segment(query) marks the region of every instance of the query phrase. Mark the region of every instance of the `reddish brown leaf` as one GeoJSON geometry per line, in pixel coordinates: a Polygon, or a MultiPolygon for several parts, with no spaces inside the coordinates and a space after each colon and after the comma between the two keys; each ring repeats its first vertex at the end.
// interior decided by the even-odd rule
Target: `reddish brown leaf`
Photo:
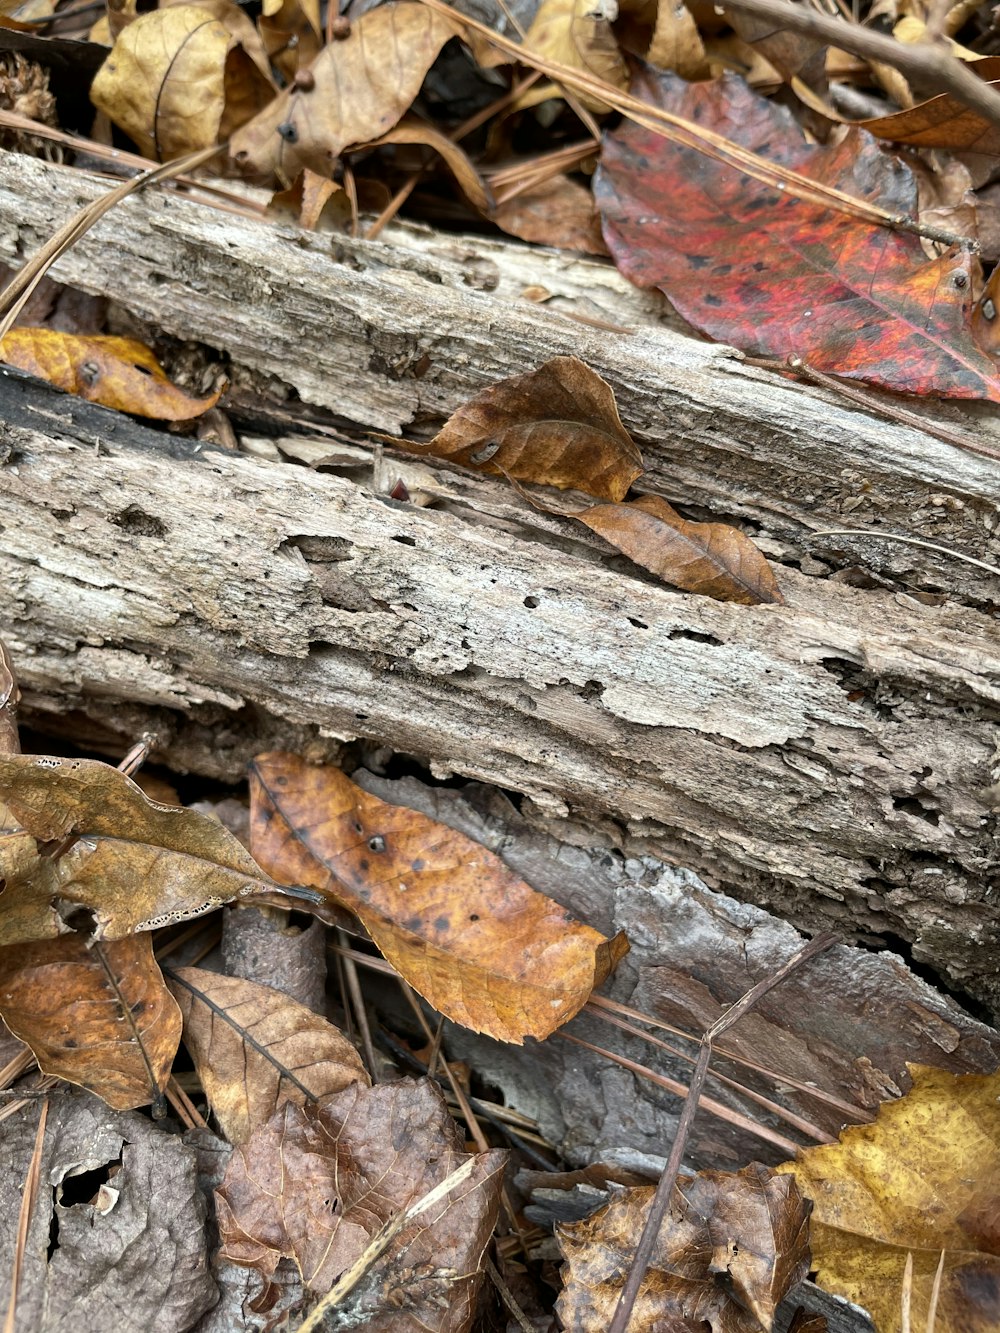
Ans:
{"type": "MultiPolygon", "coordinates": [[[[283,1256],[293,1259],[311,1291],[323,1293],[356,1260],[382,1224],[417,1200],[469,1158],[461,1149],[461,1136],[438,1091],[429,1081],[404,1080],[371,1088],[352,1085],[321,1107],[286,1104],[234,1154],[216,1196],[223,1257],[271,1276],[283,1256]]],[[[471,1179],[453,1189],[443,1204],[405,1229],[338,1311],[346,1327],[362,1327],[370,1333],[459,1333],[470,1326],[482,1277],[482,1255],[496,1221],[505,1151],[495,1150],[478,1155],[471,1179]]]]}
{"type": "Polygon", "coordinates": [[[230,1142],[240,1145],[286,1101],[321,1101],[354,1082],[370,1082],[355,1048],[330,1022],[276,989],[237,977],[224,976],[197,968],[182,968],[171,971],[170,989],[179,1004],[184,1023],[184,1040],[215,1116],[230,1142]]]}
{"type": "MultiPolygon", "coordinates": [[[[659,287],[690,323],[712,337],[757,354],[782,358],[794,354],[818,370],[875,383],[897,391],[1000,401],[1000,383],[994,365],[975,344],[968,327],[976,270],[966,251],[927,262],[917,237],[877,227],[794,198],[631,123],[606,136],[595,188],[606,240],[619,268],[637,285],[659,287]]],[[[787,110],[754,94],[733,75],[712,83],[691,84],[645,68],[634,91],[650,103],[723,134],[774,161],[897,214],[914,215],[917,197],[910,172],[861,131],[851,131],[837,146],[808,146],[787,110]]]]}
{"type": "Polygon", "coordinates": [[[114,409],[136,415],[170,421],[182,421],[198,417],[218,402],[220,391],[201,399],[192,398],[170,381],[148,347],[132,339],[99,335],[80,336],[43,328],[15,328],[6,334],[0,346],[3,361],[53,384],[57,388],[114,409]]]}
{"type": "Polygon", "coordinates": [[[91,950],[78,934],[0,949],[0,1013],[10,1029],[31,1048],[42,1070],[89,1089],[118,1111],[149,1104],[166,1085],[181,1035],[181,1016],[154,959],[150,934],[108,942],[91,950]]]}
{"type": "Polygon", "coordinates": [[[57,936],[65,930],[64,919],[80,906],[93,912],[96,938],[112,939],[202,914],[231,900],[278,890],[239,842],[217,821],[191,810],[152,803],[124,773],[96,761],[0,754],[0,800],[31,837],[49,843],[72,836],[77,839],[62,856],[26,857],[23,837],[0,837],[0,880],[7,880],[1,899],[0,946],[57,936]]]}
{"type": "MultiPolygon", "coordinates": [[[[676,1187],[670,1214],[663,1224],[629,1328],[641,1333],[685,1319],[693,1329],[706,1320],[714,1333],[756,1333],[769,1328],[780,1300],[808,1273],[807,1206],[798,1191],[784,1189],[783,1178],[755,1162],[736,1174],[704,1171],[676,1187]]],[[[628,1258],[639,1242],[654,1190],[650,1187],[621,1190],[606,1206],[579,1223],[559,1228],[556,1235],[565,1258],[564,1289],[556,1307],[569,1333],[586,1333],[608,1325],[628,1269],[628,1258]]]]}
{"type": "Polygon", "coordinates": [[[621,500],[643,468],[640,453],[619,419],[613,391],[597,374],[576,357],[556,357],[534,371],[493,384],[456,411],[435,438],[426,446],[407,445],[413,452],[428,453],[464,466],[536,483],[581,490],[602,499],[621,500]]]}
{"type": "Polygon", "coordinates": [[[562,907],[528,887],[492,853],[470,839],[414,811],[386,803],[360,789],[336,768],[311,766],[293,754],[257,756],[250,770],[252,844],[256,856],[281,880],[317,887],[357,913],[382,953],[436,1009],[463,1025],[505,1041],[521,1042],[526,1035],[543,1039],[578,1011],[627,946],[574,921],[562,907]]]}
{"type": "Polygon", "coordinates": [[[740,530],[722,523],[698,523],[685,520],[662,497],[646,496],[629,503],[595,506],[572,515],[639,564],[680,589],[746,605],[784,602],[774,576],[764,556],[740,530]]]}

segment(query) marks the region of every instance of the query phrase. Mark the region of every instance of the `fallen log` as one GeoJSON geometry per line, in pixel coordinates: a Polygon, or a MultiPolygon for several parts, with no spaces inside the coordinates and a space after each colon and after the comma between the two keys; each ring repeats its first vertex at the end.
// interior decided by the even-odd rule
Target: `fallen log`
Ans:
{"type": "MultiPolygon", "coordinates": [[[[265,378],[312,409],[321,409],[354,440],[324,472],[166,435],[5,375],[0,554],[9,636],[34,724],[59,732],[70,722],[111,750],[152,728],[168,763],[234,778],[252,751],[274,743],[325,757],[358,736],[415,756],[437,774],[462,773],[518,792],[544,817],[583,821],[611,841],[693,867],[711,883],[809,930],[829,924],[860,940],[902,942],[956,988],[989,1005],[1000,998],[995,826],[1000,646],[993,606],[998,577],[936,551],[881,540],[878,528],[927,538],[988,563],[996,551],[1000,474],[995,463],[745,364],[728,349],[702,343],[664,326],[657,305],[598,262],[403,228],[391,244],[304,236],[166,194],[133,197],[66,253],[54,276],[111,297],[135,317],[227,355],[240,376],[265,378]],[[702,514],[739,519],[775,560],[786,607],[742,608],[663,589],[594,539],[530,508],[502,482],[419,465],[425,506],[394,502],[372,483],[357,444],[363,429],[419,432],[485,384],[572,352],[607,377],[650,466],[642,485],[702,514]],[[571,310],[637,330],[613,335],[516,297],[529,275],[571,310]],[[860,540],[812,536],[864,520],[872,532],[860,540]]],[[[0,164],[0,259],[22,258],[104,185],[78,173],[5,154],[0,164]]]]}

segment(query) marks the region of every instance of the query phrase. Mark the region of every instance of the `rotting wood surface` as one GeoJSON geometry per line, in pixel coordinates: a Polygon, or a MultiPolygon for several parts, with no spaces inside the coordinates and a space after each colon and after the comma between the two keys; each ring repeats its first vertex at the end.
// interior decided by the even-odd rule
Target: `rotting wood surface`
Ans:
{"type": "Polygon", "coordinates": [[[394,503],[349,479],[178,440],[8,377],[4,381],[0,575],[8,602],[6,631],[31,710],[88,715],[124,748],[145,726],[158,730],[168,761],[234,777],[254,749],[282,743],[329,755],[343,738],[374,737],[431,765],[521,791],[549,814],[606,818],[624,835],[805,926],[901,937],[960,986],[988,1001],[997,996],[997,913],[990,877],[997,856],[991,807],[1000,650],[995,620],[960,605],[928,606],[905,594],[779,571],[786,607],[743,608],[676,593],[613,564],[593,544],[554,535],[558,520],[536,515],[497,483],[462,479],[470,494],[482,489],[482,509],[457,501],[454,474],[441,483],[453,498],[440,508],[394,503]]]}
{"type": "MultiPolygon", "coordinates": [[[[30,704],[56,714],[74,706],[126,743],[154,720],[172,762],[234,777],[253,746],[308,744],[316,755],[333,752],[340,737],[371,736],[433,765],[522,791],[550,815],[606,816],[611,830],[801,924],[902,939],[959,987],[995,1004],[999,993],[995,823],[1000,642],[993,606],[1000,580],[981,569],[876,538],[817,547],[811,531],[868,524],[937,540],[988,562],[1000,552],[1000,467],[917,431],[882,422],[819,392],[743,366],[728,349],[693,340],[659,323],[657,300],[628,287],[610,267],[542,250],[400,228],[392,245],[305,235],[215,211],[170,193],[131,197],[66,254],[55,273],[179,337],[200,340],[359,429],[427,428],[483,385],[562,353],[578,354],[610,381],[650,467],[642,484],[690,507],[742,518],[776,559],[787,608],[741,609],[672,593],[559,520],[532,512],[500,482],[422,468],[433,507],[394,506],[368,489],[357,466],[334,476],[174,441],[76,402],[43,394],[43,415],[7,380],[0,559],[13,610],[9,629],[30,704]],[[518,297],[526,283],[547,288],[559,306],[637,329],[632,336],[597,330],[518,297]]],[[[28,254],[105,183],[32,159],[0,154],[0,258],[28,254]]]]}

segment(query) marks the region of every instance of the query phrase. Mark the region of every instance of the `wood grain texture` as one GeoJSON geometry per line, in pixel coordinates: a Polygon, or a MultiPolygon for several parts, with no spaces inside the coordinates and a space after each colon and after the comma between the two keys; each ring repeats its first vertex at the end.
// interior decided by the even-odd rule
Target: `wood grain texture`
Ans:
{"type": "Polygon", "coordinates": [[[328,755],[342,738],[373,737],[434,766],[521,791],[548,814],[606,818],[624,835],[809,928],[831,923],[853,933],[900,936],[959,984],[987,1001],[997,996],[997,911],[990,880],[997,849],[990,806],[1000,682],[1000,644],[993,619],[960,605],[927,606],[902,592],[865,589],[778,569],[787,606],[744,608],[677,593],[615,566],[594,546],[557,534],[558,521],[495,499],[501,485],[468,479],[485,504],[472,510],[447,478],[440,509],[395,503],[348,479],[166,437],[94,407],[4,377],[0,576],[8,600],[7,635],[30,710],[90,715],[122,746],[151,725],[172,762],[234,777],[253,751],[277,742],[328,755]]]}

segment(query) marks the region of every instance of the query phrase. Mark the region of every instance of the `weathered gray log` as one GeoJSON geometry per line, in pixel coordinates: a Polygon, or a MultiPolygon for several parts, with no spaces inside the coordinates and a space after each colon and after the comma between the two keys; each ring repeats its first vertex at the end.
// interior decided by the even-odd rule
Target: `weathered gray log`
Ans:
{"type": "Polygon", "coordinates": [[[0,582],[8,601],[7,632],[32,708],[57,720],[71,709],[100,720],[122,747],[143,727],[155,727],[168,760],[232,777],[255,748],[278,742],[328,754],[346,737],[373,737],[434,766],[520,790],[547,812],[610,820],[608,827],[809,928],[830,923],[854,934],[895,935],[969,991],[989,1001],[997,995],[996,842],[991,809],[1000,648],[994,620],[959,605],[928,606],[903,593],[853,587],[779,568],[787,607],[744,608],[679,594],[606,562],[607,557],[494,482],[444,477],[441,509],[395,503],[345,478],[171,439],[86,404],[4,379],[4,467],[0,475],[0,582]]]}
{"type": "MultiPolygon", "coordinates": [[[[681,503],[745,520],[779,557],[818,573],[815,554],[838,565],[837,551],[914,586],[994,602],[997,578],[946,556],[883,540],[879,529],[939,542],[996,565],[1000,550],[1000,466],[917,431],[882,421],[833,396],[748,367],[729,349],[676,333],[661,297],[636,291],[605,262],[475,237],[452,237],[414,226],[395,228],[391,243],[316,236],[255,221],[168,193],[145,193],[116,208],[62,258],[53,275],[88,291],[111,295],[136,316],[179,338],[197,340],[229,355],[235,363],[360,427],[392,432],[438,420],[487,383],[534,367],[555,354],[577,354],[611,382],[618,396],[623,420],[642,445],[649,470],[642,484],[681,503]],[[845,527],[874,529],[872,539],[812,539],[811,532],[845,527]],[[573,321],[568,312],[622,326],[616,333],[573,321]],[[528,287],[552,293],[545,305],[522,298],[528,287]]],[[[19,263],[79,208],[107,189],[106,182],[22,156],[0,153],[0,260],[19,263]]],[[[977,415],[967,409],[917,406],[998,444],[994,408],[977,415]]]]}
{"type": "MultiPolygon", "coordinates": [[[[394,506],[359,484],[357,467],[340,477],[175,442],[73,401],[37,396],[33,412],[8,380],[0,544],[12,639],[35,712],[76,710],[122,741],[155,721],[171,762],[233,776],[254,746],[294,743],[322,755],[350,736],[374,737],[433,765],[521,790],[546,812],[606,819],[606,832],[696,868],[710,880],[808,927],[831,923],[857,935],[898,936],[957,985],[994,1004],[1000,992],[995,827],[1000,638],[992,611],[1000,580],[982,569],[874,536],[855,545],[877,577],[842,571],[813,559],[811,531],[866,522],[936,539],[987,562],[999,548],[1000,468],[994,463],[741,363],[730,350],[696,341],[661,324],[660,303],[628,287],[608,265],[526,248],[403,228],[392,245],[305,236],[222,212],[169,193],[131,198],[68,252],[56,275],[113,297],[137,317],[226,352],[236,364],[357,426],[393,431],[432,423],[484,384],[572,351],[609,378],[650,465],[642,484],[690,506],[740,518],[776,558],[788,608],[737,609],[670,592],[560,521],[534,513],[500,482],[421,469],[417,478],[434,507],[394,506]],[[637,330],[611,335],[517,298],[527,282],[572,308],[637,330]]],[[[0,155],[0,258],[23,257],[104,184],[33,159],[0,155]]]]}

